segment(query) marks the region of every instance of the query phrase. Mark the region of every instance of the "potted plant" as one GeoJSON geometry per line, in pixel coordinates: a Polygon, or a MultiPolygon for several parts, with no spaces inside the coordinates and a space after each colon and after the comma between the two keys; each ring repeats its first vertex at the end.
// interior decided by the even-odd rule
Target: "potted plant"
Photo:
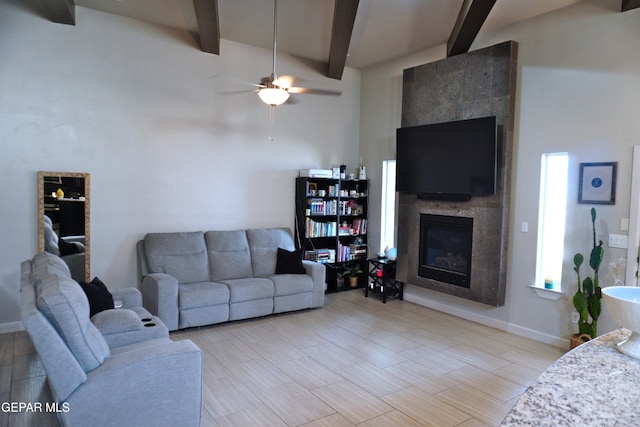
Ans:
{"type": "Polygon", "coordinates": [[[349,283],[351,287],[357,287],[358,283],[358,276],[363,273],[360,264],[356,262],[352,262],[344,268],[344,274],[349,276],[349,283]]]}
{"type": "Polygon", "coordinates": [[[601,301],[602,295],[598,277],[598,271],[604,255],[603,243],[601,239],[596,245],[596,231],[595,226],[596,212],[595,208],[591,208],[591,212],[593,244],[589,259],[589,265],[593,271],[593,278],[588,276],[581,281],[580,268],[584,261],[584,257],[581,253],[577,253],[574,257],[574,271],[576,271],[578,279],[578,289],[573,298],[573,304],[579,316],[578,323],[579,332],[573,335],[571,341],[571,348],[596,337],[597,333],[597,321],[601,312],[601,301]]]}

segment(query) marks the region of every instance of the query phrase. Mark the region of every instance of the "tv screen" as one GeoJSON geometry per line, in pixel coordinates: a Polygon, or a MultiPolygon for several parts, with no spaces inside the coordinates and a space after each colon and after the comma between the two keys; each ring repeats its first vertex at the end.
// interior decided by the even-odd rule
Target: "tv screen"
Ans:
{"type": "Polygon", "coordinates": [[[397,128],[396,187],[396,191],[424,194],[457,195],[495,195],[497,154],[497,129],[495,116],[481,118],[403,128],[397,128]]]}

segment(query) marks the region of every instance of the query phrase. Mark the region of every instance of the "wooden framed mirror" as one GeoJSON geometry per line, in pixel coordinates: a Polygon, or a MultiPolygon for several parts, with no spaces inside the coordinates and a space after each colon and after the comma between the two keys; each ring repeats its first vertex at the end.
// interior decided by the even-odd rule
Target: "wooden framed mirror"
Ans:
{"type": "Polygon", "coordinates": [[[38,252],[48,251],[59,256],[68,264],[74,280],[88,282],[90,278],[90,179],[89,173],[55,172],[38,171],[38,233],[39,239],[38,252]]]}

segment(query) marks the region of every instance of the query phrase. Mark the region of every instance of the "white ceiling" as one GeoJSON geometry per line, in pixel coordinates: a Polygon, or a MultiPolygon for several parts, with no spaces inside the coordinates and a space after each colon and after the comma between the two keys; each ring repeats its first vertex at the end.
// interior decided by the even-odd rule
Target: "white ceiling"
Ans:
{"type": "MultiPolygon", "coordinates": [[[[464,0],[360,0],[349,50],[346,66],[358,69],[446,43],[464,0]]],[[[278,0],[278,51],[314,61],[328,62],[334,4],[334,0],[278,0]]],[[[271,49],[273,26],[273,0],[218,0],[220,38],[246,44],[271,49]]],[[[192,0],[75,0],[76,5],[151,22],[195,33],[197,28],[192,0]]],[[[576,3],[582,0],[497,0],[481,31],[502,27],[576,3]]]]}

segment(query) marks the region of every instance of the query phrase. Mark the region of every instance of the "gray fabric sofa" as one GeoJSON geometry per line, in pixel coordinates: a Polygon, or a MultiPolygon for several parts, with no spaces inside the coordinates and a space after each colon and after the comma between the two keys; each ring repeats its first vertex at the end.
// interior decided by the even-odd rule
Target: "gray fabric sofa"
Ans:
{"type": "Polygon", "coordinates": [[[291,231],[285,227],[243,230],[164,233],[149,233],[137,245],[137,251],[144,306],[152,313],[160,317],[170,330],[206,325],[316,307],[324,306],[325,276],[325,265],[309,261],[302,261],[305,274],[275,274],[279,248],[290,251],[295,249],[291,231]]]}
{"type": "Polygon", "coordinates": [[[59,257],[44,252],[21,264],[22,320],[44,367],[52,394],[60,409],[57,414],[63,426],[177,426],[199,426],[201,413],[202,379],[202,357],[200,349],[190,340],[173,341],[168,338],[168,330],[157,317],[152,316],[140,306],[141,296],[136,288],[112,292],[124,307],[102,311],[89,318],[89,301],[79,284],[71,279],[68,267],[59,257]]]}
{"type": "Polygon", "coordinates": [[[60,256],[63,261],[67,264],[71,272],[71,276],[74,280],[81,281],[85,280],[85,236],[67,236],[63,239],[70,244],[74,245],[77,249],[76,253],[64,255],[60,254],[59,243],[60,239],[54,230],[52,220],[45,214],[43,220],[44,242],[44,250],[55,255],[60,256]]]}

